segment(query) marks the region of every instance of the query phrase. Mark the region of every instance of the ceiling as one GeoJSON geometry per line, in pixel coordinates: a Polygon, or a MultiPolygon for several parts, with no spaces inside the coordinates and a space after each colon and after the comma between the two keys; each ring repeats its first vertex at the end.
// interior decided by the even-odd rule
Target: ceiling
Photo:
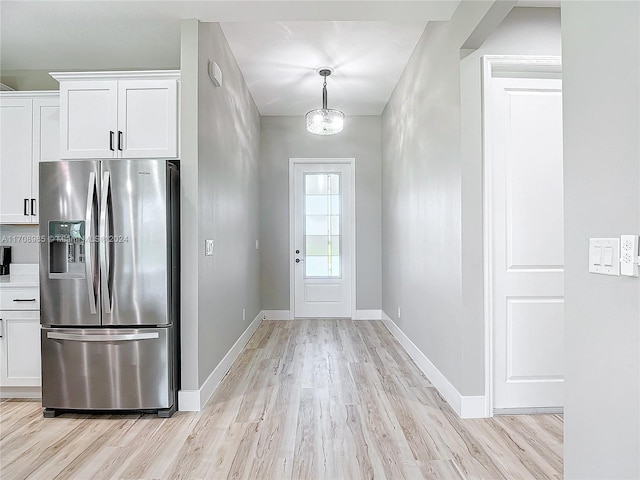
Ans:
{"type": "Polygon", "coordinates": [[[222,28],[241,69],[254,99],[262,115],[298,115],[322,106],[322,78],[316,71],[319,66],[330,66],[335,72],[327,79],[328,107],[342,110],[347,115],[377,115],[381,114],[410,56],[426,25],[424,21],[408,22],[299,22],[223,23],[222,28]]]}
{"type": "Polygon", "coordinates": [[[343,110],[348,115],[377,115],[381,113],[427,22],[448,20],[460,1],[376,0],[327,1],[305,0],[298,1],[242,0],[210,1],[0,1],[0,70],[94,70],[178,68],[180,60],[180,20],[187,17],[220,23],[262,115],[301,115],[311,109],[320,107],[322,79],[315,71],[319,66],[330,66],[336,71],[328,80],[329,106],[343,110]]]}

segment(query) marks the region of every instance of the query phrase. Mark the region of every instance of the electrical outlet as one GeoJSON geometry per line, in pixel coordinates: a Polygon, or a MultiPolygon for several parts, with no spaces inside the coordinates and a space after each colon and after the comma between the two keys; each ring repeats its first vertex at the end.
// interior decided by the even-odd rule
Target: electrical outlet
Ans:
{"type": "Polygon", "coordinates": [[[259,250],[259,241],[257,238],[255,241],[255,249],[258,250],[259,250]]]}
{"type": "Polygon", "coordinates": [[[397,308],[397,316],[399,320],[401,317],[401,309],[399,305],[397,308]]]}
{"type": "Polygon", "coordinates": [[[246,321],[246,310],[244,307],[242,310],[242,318],[243,322],[246,321]]]}
{"type": "Polygon", "coordinates": [[[639,239],[638,235],[622,235],[620,240],[621,244],[620,251],[620,274],[626,276],[638,277],[639,274],[638,270],[639,256],[639,239]]]}

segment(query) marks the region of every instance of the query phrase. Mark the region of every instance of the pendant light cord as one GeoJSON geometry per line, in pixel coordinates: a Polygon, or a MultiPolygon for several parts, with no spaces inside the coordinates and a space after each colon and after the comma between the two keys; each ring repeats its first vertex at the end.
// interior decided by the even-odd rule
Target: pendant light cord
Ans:
{"type": "Polygon", "coordinates": [[[327,87],[326,76],[324,76],[323,91],[323,104],[322,108],[326,110],[327,108],[327,87]]]}

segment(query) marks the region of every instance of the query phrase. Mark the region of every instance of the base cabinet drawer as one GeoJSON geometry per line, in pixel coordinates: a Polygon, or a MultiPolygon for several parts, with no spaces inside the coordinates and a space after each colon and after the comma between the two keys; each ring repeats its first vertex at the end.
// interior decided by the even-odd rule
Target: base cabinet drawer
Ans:
{"type": "Polygon", "coordinates": [[[0,370],[0,387],[37,387],[41,386],[40,326],[39,311],[0,311],[0,357],[1,361],[0,370]]]}
{"type": "Polygon", "coordinates": [[[10,311],[23,310],[39,311],[40,307],[39,290],[38,288],[4,288],[0,289],[0,310],[6,310],[10,311]]]}

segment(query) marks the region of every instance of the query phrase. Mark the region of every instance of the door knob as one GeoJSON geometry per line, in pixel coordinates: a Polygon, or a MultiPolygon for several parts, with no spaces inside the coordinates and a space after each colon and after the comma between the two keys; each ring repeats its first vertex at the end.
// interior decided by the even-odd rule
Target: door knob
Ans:
{"type": "Polygon", "coordinates": [[[297,263],[300,263],[301,261],[305,261],[304,260],[298,258],[294,261],[297,263]]]}

